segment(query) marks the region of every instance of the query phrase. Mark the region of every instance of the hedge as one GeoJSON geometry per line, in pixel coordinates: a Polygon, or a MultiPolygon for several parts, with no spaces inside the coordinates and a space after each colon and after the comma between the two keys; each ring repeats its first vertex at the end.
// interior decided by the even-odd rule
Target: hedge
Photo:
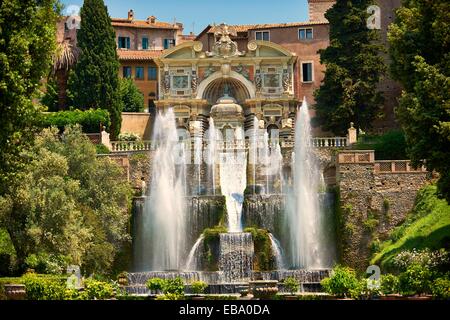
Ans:
{"type": "Polygon", "coordinates": [[[54,126],[58,127],[61,131],[65,129],[63,128],[68,125],[80,124],[82,126],[83,132],[88,133],[99,133],[101,124],[109,129],[110,124],[110,120],[109,111],[102,109],[90,109],[84,111],[78,110],[68,111],[52,112],[43,114],[42,125],[44,127],[49,127],[54,126]]]}

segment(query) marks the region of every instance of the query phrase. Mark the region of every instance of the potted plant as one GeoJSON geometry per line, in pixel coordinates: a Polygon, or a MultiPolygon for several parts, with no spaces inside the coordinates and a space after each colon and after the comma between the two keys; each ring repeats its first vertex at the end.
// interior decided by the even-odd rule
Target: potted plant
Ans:
{"type": "Polygon", "coordinates": [[[201,281],[196,281],[191,284],[191,289],[193,294],[195,294],[192,297],[193,300],[203,300],[204,298],[204,297],[199,295],[204,294],[205,291],[208,286],[205,282],[201,281]]]}
{"type": "Polygon", "coordinates": [[[296,293],[298,292],[300,286],[298,281],[293,277],[287,277],[289,278],[285,278],[283,282],[285,290],[289,293],[291,294],[284,297],[288,300],[293,300],[297,299],[296,293]]]}
{"type": "Polygon", "coordinates": [[[383,295],[381,297],[380,295],[380,300],[403,300],[403,298],[399,293],[399,281],[398,277],[392,274],[386,274],[381,276],[381,288],[380,288],[383,295]]]}
{"type": "Polygon", "coordinates": [[[154,298],[156,294],[157,295],[161,293],[165,282],[163,279],[159,278],[151,278],[153,279],[149,279],[146,283],[147,288],[150,290],[150,298],[154,298]]]}

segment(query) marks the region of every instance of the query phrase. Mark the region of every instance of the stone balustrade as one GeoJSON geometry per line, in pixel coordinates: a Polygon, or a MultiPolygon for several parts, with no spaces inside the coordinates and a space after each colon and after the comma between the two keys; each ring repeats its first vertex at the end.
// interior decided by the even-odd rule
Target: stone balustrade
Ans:
{"type": "Polygon", "coordinates": [[[109,144],[111,144],[111,152],[132,152],[147,151],[151,149],[152,143],[151,141],[113,141],[109,144]]]}
{"type": "Polygon", "coordinates": [[[375,173],[420,173],[427,172],[426,168],[422,166],[416,169],[413,168],[410,161],[408,160],[389,160],[387,161],[376,161],[374,165],[374,169],[375,173]]]}
{"type": "MultiPolygon", "coordinates": [[[[111,152],[115,153],[119,152],[139,152],[152,150],[154,146],[152,141],[148,140],[144,141],[111,141],[109,144],[111,152]]],[[[348,141],[346,137],[320,137],[311,139],[311,145],[316,148],[344,148],[348,146],[348,141]]],[[[237,141],[217,141],[216,144],[218,150],[243,150],[251,148],[252,140],[239,140],[237,141]]],[[[285,140],[281,139],[279,141],[281,148],[293,148],[295,144],[294,140],[285,140]]],[[[189,144],[189,142],[194,150],[195,145],[195,138],[185,143],[189,144]]],[[[263,147],[263,141],[259,140],[257,143],[259,147],[263,147]]],[[[208,141],[202,141],[202,148],[208,145],[208,141]]],[[[273,145],[273,141],[269,141],[269,145],[273,145]]]]}
{"type": "Polygon", "coordinates": [[[410,160],[375,160],[375,152],[372,150],[347,150],[345,151],[341,151],[338,155],[338,162],[340,165],[351,164],[368,164],[372,166],[374,173],[422,173],[427,172],[426,168],[422,166],[414,170],[410,160]]]}

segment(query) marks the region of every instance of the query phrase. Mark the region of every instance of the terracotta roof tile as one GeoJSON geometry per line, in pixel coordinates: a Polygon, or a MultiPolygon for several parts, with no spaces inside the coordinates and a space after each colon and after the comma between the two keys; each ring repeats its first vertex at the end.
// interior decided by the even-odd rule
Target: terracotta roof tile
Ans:
{"type": "MultiPolygon", "coordinates": [[[[329,24],[329,22],[327,21],[308,21],[306,22],[282,23],[270,24],[264,24],[242,25],[233,25],[237,32],[247,32],[250,30],[268,29],[277,28],[297,27],[315,25],[329,24]]],[[[217,27],[212,26],[208,32],[209,33],[214,33],[217,27]]]]}
{"type": "Polygon", "coordinates": [[[153,23],[151,23],[145,20],[129,20],[125,18],[112,18],[112,26],[121,27],[139,28],[158,29],[180,29],[181,25],[164,22],[156,21],[153,23]]]}
{"type": "Polygon", "coordinates": [[[119,60],[127,61],[134,60],[139,61],[152,60],[160,56],[162,52],[161,50],[124,50],[121,49],[117,50],[119,58],[119,60]]]}

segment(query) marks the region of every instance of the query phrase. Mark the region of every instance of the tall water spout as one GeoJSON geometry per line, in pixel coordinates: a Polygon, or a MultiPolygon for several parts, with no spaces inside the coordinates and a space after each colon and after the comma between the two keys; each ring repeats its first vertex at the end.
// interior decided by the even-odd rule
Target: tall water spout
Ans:
{"type": "Polygon", "coordinates": [[[310,117],[306,100],[304,100],[302,106],[297,112],[297,116],[295,128],[295,158],[293,165],[293,189],[290,194],[288,204],[288,211],[287,219],[289,231],[289,247],[290,268],[303,268],[307,269],[324,267],[324,262],[326,259],[327,249],[323,243],[322,220],[320,207],[319,190],[319,185],[321,180],[320,173],[317,161],[314,156],[313,149],[311,145],[311,136],[310,117]]]}
{"type": "Polygon", "coordinates": [[[212,191],[211,194],[215,195],[216,165],[217,155],[217,134],[213,118],[211,116],[209,119],[209,126],[207,138],[208,142],[207,153],[206,158],[207,156],[208,173],[208,177],[210,180],[212,185],[211,187],[212,191]]]}
{"type": "Polygon", "coordinates": [[[252,166],[253,190],[253,193],[256,193],[256,170],[258,162],[258,153],[259,131],[259,121],[256,115],[253,119],[253,126],[251,134],[250,153],[250,158],[249,156],[250,163],[252,166]]]}
{"type": "Polygon", "coordinates": [[[184,145],[178,142],[177,132],[174,113],[170,108],[165,114],[158,114],[155,121],[153,140],[155,144],[153,159],[152,174],[149,197],[146,202],[143,220],[144,227],[143,229],[142,262],[139,269],[157,271],[179,269],[186,249],[185,210],[185,161],[184,145]]]}

